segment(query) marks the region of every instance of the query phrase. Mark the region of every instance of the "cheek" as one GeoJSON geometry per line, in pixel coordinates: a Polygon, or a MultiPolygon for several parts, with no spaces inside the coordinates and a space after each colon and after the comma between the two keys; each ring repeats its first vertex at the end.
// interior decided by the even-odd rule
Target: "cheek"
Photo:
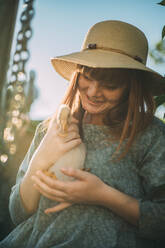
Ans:
{"type": "Polygon", "coordinates": [[[82,97],[82,96],[84,93],[85,89],[80,86],[79,85],[78,89],[80,97],[82,97]]]}
{"type": "Polygon", "coordinates": [[[122,95],[122,90],[114,90],[116,91],[105,90],[104,93],[104,97],[108,100],[119,100],[122,95]]]}
{"type": "Polygon", "coordinates": [[[88,84],[84,82],[79,81],[81,82],[78,83],[78,87],[79,91],[83,91],[87,89],[88,88],[88,84]]]}
{"type": "Polygon", "coordinates": [[[87,83],[80,83],[82,82],[78,83],[78,90],[81,98],[84,96],[87,91],[88,87],[87,83]]]}

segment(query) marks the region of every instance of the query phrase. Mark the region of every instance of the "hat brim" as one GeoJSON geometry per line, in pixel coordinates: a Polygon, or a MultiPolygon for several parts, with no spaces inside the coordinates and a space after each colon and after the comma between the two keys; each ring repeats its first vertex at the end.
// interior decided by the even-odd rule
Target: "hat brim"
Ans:
{"type": "Polygon", "coordinates": [[[78,64],[94,68],[123,68],[141,70],[145,71],[149,73],[149,78],[152,89],[152,93],[156,96],[160,95],[165,94],[165,78],[153,70],[147,67],[142,63],[134,59],[133,58],[123,54],[117,53],[111,51],[107,51],[99,49],[90,49],[79,52],[73,53],[67,55],[56,57],[51,59],[51,62],[56,71],[64,78],[69,81],[70,81],[71,78],[73,73],[76,69],[78,64]]]}

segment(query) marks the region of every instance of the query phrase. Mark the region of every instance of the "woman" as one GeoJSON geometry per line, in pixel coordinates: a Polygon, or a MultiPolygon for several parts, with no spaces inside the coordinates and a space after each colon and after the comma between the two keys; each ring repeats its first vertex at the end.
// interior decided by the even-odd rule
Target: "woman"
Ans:
{"type": "Polygon", "coordinates": [[[13,222],[18,226],[0,243],[0,247],[33,247],[38,248],[55,247],[107,248],[118,247],[156,247],[159,241],[164,240],[165,226],[165,152],[164,148],[165,142],[165,125],[154,116],[154,106],[153,95],[160,95],[165,93],[165,81],[163,77],[150,69],[146,67],[147,49],[147,41],[145,35],[137,28],[129,24],[118,21],[105,21],[96,24],[88,31],[81,52],[63,56],[52,59],[52,63],[57,72],[71,82],[62,103],[69,104],[72,111],[72,120],[67,137],[58,136],[56,120],[56,115],[42,123],[38,128],[30,148],[19,170],[16,184],[13,188],[10,198],[10,211],[13,222]],[[90,172],[70,169],[62,169],[63,173],[77,180],[70,182],[63,182],[52,178],[44,174],[42,170],[46,170],[66,152],[79,145],[82,141],[86,144],[87,152],[85,166],[90,172]]]}

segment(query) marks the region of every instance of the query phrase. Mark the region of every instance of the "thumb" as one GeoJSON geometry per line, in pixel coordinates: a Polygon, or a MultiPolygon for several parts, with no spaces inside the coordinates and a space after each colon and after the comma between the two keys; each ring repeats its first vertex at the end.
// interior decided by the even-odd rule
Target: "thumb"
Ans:
{"type": "Polygon", "coordinates": [[[65,173],[65,175],[73,177],[80,180],[85,180],[88,175],[86,175],[90,173],[83,171],[79,169],[67,168],[69,169],[63,168],[61,170],[64,175],[65,173]]]}

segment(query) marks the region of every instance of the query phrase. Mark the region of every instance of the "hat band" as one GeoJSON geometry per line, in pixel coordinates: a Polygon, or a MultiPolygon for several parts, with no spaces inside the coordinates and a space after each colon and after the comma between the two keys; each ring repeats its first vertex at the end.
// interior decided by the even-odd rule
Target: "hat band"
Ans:
{"type": "Polygon", "coordinates": [[[100,45],[98,48],[97,44],[95,44],[91,43],[93,44],[88,44],[88,47],[84,49],[83,48],[83,52],[85,50],[99,49],[108,51],[112,51],[113,52],[122,54],[130,57],[139,62],[144,64],[143,59],[140,57],[136,55],[134,56],[127,53],[122,50],[118,49],[104,47],[100,47],[100,45]]]}

